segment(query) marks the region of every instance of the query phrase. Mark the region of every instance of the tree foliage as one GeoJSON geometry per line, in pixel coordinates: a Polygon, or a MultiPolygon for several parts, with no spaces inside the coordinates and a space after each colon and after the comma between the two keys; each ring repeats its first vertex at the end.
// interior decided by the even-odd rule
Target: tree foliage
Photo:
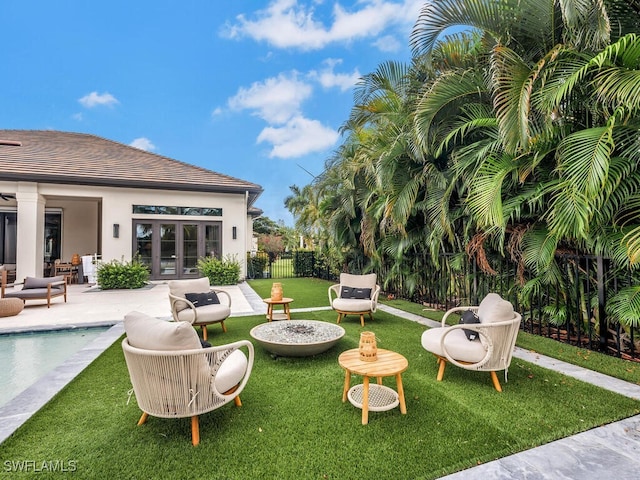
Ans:
{"type": "Polygon", "coordinates": [[[518,265],[521,280],[532,285],[557,282],[555,255],[560,252],[608,255],[619,269],[634,269],[640,262],[640,51],[640,9],[637,1],[609,0],[432,0],[424,5],[410,37],[414,58],[409,65],[389,61],[363,77],[355,89],[353,109],[342,127],[344,142],[327,162],[325,171],[308,186],[295,188],[287,204],[297,221],[338,257],[344,269],[385,269],[385,279],[418,288],[443,252],[464,253],[486,271],[492,271],[490,255],[507,257],[518,265]]]}

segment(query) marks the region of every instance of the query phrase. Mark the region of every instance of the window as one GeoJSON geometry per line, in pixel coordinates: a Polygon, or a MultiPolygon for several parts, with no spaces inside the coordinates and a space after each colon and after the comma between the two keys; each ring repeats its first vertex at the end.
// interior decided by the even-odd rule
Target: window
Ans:
{"type": "Polygon", "coordinates": [[[133,205],[133,214],[148,214],[171,215],[194,216],[222,216],[222,208],[192,207],[166,206],[138,205],[133,205]]]}

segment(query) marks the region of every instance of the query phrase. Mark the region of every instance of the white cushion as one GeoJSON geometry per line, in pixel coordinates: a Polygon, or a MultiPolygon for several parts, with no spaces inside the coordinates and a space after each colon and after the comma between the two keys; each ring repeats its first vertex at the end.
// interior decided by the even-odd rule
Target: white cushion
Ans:
{"type": "Polygon", "coordinates": [[[248,363],[246,356],[241,350],[235,350],[222,362],[214,380],[215,389],[220,392],[223,393],[229,390],[240,383],[246,372],[247,371],[248,363]]]}
{"type": "Polygon", "coordinates": [[[477,313],[481,323],[489,323],[505,321],[513,319],[515,315],[512,304],[506,300],[502,299],[497,293],[489,293],[482,301],[479,306],[477,313]]]}
{"type": "MultiPolygon", "coordinates": [[[[173,280],[168,282],[169,289],[171,294],[180,297],[185,298],[186,293],[206,293],[210,291],[209,279],[206,276],[201,278],[182,280],[173,280]]],[[[179,311],[190,307],[185,302],[176,302],[176,309],[179,311]]]]}
{"type": "Polygon", "coordinates": [[[225,320],[232,313],[228,306],[221,304],[212,304],[199,307],[197,309],[197,322],[193,323],[194,313],[192,309],[188,308],[177,312],[177,319],[182,322],[187,322],[195,324],[193,325],[207,324],[225,320]]]}
{"type": "MultiPolygon", "coordinates": [[[[463,329],[453,329],[445,338],[445,347],[450,356],[456,360],[465,362],[476,363],[482,360],[486,354],[485,346],[480,342],[468,340],[463,329]]],[[[428,351],[440,356],[446,357],[441,346],[441,339],[445,332],[450,329],[447,327],[437,327],[426,330],[421,337],[422,346],[428,351]]]]}
{"type": "Polygon", "coordinates": [[[345,273],[340,273],[340,285],[343,286],[361,288],[371,288],[372,292],[375,290],[377,277],[375,273],[368,274],[362,275],[356,275],[345,273]]]}
{"type": "Polygon", "coordinates": [[[332,307],[336,310],[344,312],[369,312],[372,308],[372,301],[367,299],[349,299],[335,298],[332,303],[332,307]]]}
{"type": "Polygon", "coordinates": [[[200,341],[196,332],[189,323],[181,322],[170,322],[158,319],[137,311],[133,311],[125,315],[124,324],[124,328],[130,345],[137,348],[151,350],[183,350],[198,349],[202,348],[200,341]]]}

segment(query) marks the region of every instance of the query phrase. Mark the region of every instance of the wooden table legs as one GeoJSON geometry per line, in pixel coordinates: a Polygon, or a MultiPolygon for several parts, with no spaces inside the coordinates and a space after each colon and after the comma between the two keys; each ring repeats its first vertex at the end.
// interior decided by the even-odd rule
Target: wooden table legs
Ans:
{"type": "MultiPolygon", "coordinates": [[[[370,381],[369,376],[363,376],[362,423],[364,425],[368,424],[369,402],[369,389],[370,381]]],[[[397,391],[400,408],[400,412],[405,415],[407,411],[402,380],[401,373],[395,374],[397,391]]],[[[351,381],[351,373],[349,370],[345,370],[345,379],[343,388],[342,403],[346,402],[351,381]]],[[[382,377],[377,377],[377,384],[382,386],[382,377]]]]}

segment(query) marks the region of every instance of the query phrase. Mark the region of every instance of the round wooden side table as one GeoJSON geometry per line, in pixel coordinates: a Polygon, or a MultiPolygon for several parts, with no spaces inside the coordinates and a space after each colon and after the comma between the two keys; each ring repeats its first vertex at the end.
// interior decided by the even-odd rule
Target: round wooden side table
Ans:
{"type": "Polygon", "coordinates": [[[267,314],[266,316],[270,323],[273,319],[278,320],[290,320],[290,304],[294,299],[285,297],[279,300],[275,300],[270,298],[264,298],[263,301],[268,304],[267,310],[267,314]],[[274,312],[274,305],[283,305],[283,310],[279,312],[274,312]]]}
{"type": "Polygon", "coordinates": [[[399,403],[401,413],[406,415],[406,406],[401,375],[408,367],[408,361],[403,355],[389,350],[377,349],[377,361],[364,361],[360,359],[359,349],[355,348],[344,352],[338,357],[338,363],[345,371],[345,377],[342,400],[344,402],[349,398],[352,404],[362,409],[362,425],[368,424],[368,410],[377,411],[386,410],[394,407],[399,403]],[[397,404],[389,393],[390,388],[382,386],[382,378],[386,376],[395,376],[397,389],[397,404]],[[363,385],[350,388],[351,378],[352,374],[363,376],[363,385]],[[377,385],[370,386],[369,377],[376,377],[377,385]],[[370,406],[372,399],[374,403],[370,406]]]}

